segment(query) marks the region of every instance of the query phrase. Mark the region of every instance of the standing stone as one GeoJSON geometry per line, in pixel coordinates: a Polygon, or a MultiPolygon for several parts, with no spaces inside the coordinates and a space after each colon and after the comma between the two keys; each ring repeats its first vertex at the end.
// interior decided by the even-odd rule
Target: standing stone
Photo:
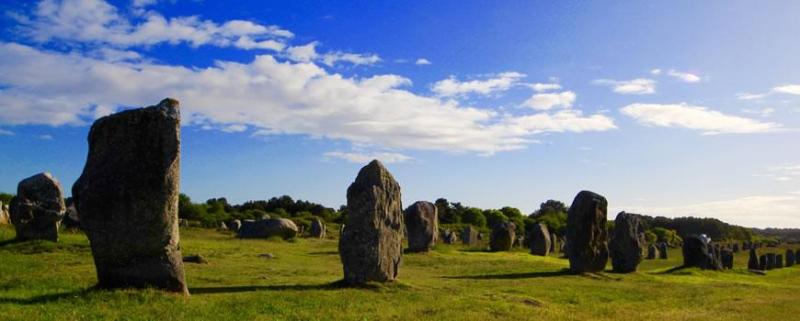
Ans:
{"type": "Polygon", "coordinates": [[[646,259],[651,260],[655,259],[659,256],[660,252],[658,248],[655,244],[650,244],[648,247],[648,249],[646,259]]]}
{"type": "Polygon", "coordinates": [[[721,259],[721,264],[723,269],[732,269],[733,267],[734,258],[734,254],[732,250],[726,248],[722,250],[720,255],[721,259]]]}
{"type": "MultiPolygon", "coordinates": [[[[609,244],[609,250],[612,262],[613,271],[619,273],[626,273],[635,272],[643,258],[642,254],[646,245],[646,239],[644,233],[644,228],[639,215],[622,212],[616,216],[613,232],[609,244]]],[[[648,247],[648,255],[650,254],[648,247]]]]}
{"type": "Polygon", "coordinates": [[[748,265],[748,269],[753,270],[759,270],[760,268],[759,262],[756,251],[753,247],[753,249],[750,249],[749,254],[748,265]]]}
{"type": "Polygon", "coordinates": [[[310,236],[316,238],[325,238],[326,236],[326,227],[324,223],[321,219],[317,218],[315,218],[312,222],[310,228],[310,236]]]}
{"type": "Polygon", "coordinates": [[[776,254],[775,257],[775,262],[774,267],[777,268],[782,268],[784,267],[783,260],[783,255],[780,254],[776,254]]]}
{"type": "Polygon", "coordinates": [[[712,253],[713,247],[709,248],[709,243],[707,237],[694,235],[686,238],[683,245],[683,254],[684,266],[689,267],[697,267],[702,269],[721,270],[722,268],[721,264],[712,253]]]}
{"type": "Polygon", "coordinates": [[[235,220],[231,220],[228,225],[231,231],[238,233],[242,225],[242,224],[241,220],[237,219],[233,219],[235,220]]]}
{"type": "Polygon", "coordinates": [[[245,220],[238,231],[238,237],[247,239],[250,238],[258,238],[265,239],[275,237],[279,237],[285,240],[291,239],[300,234],[300,230],[294,222],[288,219],[280,218],[275,219],[245,220]]]}
{"type": "Polygon", "coordinates": [[[796,262],[796,258],[795,254],[791,249],[787,249],[785,253],[786,261],[785,267],[790,267],[794,265],[796,262]]]}
{"type": "MultiPolygon", "coordinates": [[[[759,270],[767,270],[768,264],[767,254],[762,254],[759,258],[759,270]]],[[[755,249],[755,247],[752,247],[752,249],[755,249]]]]}
{"type": "Polygon", "coordinates": [[[734,253],[738,253],[740,250],[739,244],[737,243],[733,243],[732,246],[732,250],[734,253]]]}
{"type": "Polygon", "coordinates": [[[559,252],[560,248],[560,246],[558,238],[556,234],[555,233],[551,233],[550,237],[551,243],[550,253],[555,253],[559,252]]]}
{"type": "Polygon", "coordinates": [[[479,233],[477,229],[471,225],[468,225],[463,228],[461,235],[462,243],[469,246],[474,246],[478,245],[478,240],[479,242],[478,235],[479,233]]]}
{"type": "Polygon", "coordinates": [[[776,266],[776,255],[773,253],[767,253],[766,256],[767,260],[766,265],[766,270],[771,270],[775,268],[776,266]]]}
{"type": "Polygon", "coordinates": [[[516,238],[516,224],[509,222],[503,222],[496,225],[493,229],[490,236],[490,251],[508,251],[512,249],[514,242],[516,238]]]}
{"type": "Polygon", "coordinates": [[[91,128],[89,135],[89,153],[83,173],[73,186],[72,192],[82,227],[90,241],[100,288],[151,287],[188,294],[184,276],[178,225],[178,200],[180,176],[180,118],[178,101],[168,98],[161,101],[157,106],[125,111],[98,119],[91,128]]]}
{"type": "Polygon", "coordinates": [[[339,244],[339,250],[344,272],[344,281],[349,284],[363,284],[370,281],[392,281],[396,279],[402,258],[402,234],[403,220],[400,187],[391,174],[379,161],[374,160],[360,170],[357,177],[347,190],[347,205],[348,213],[339,244]]]}
{"type": "Polygon", "coordinates": [[[550,234],[546,225],[541,223],[536,223],[533,227],[530,233],[529,238],[530,253],[534,255],[543,256],[548,256],[551,249],[552,243],[551,244],[550,234]]]}
{"type": "Polygon", "coordinates": [[[568,245],[567,253],[570,263],[570,270],[575,273],[604,271],[608,258],[607,233],[606,223],[607,219],[607,200],[602,196],[589,191],[581,191],[575,198],[568,211],[566,236],[568,245]]]}
{"type": "Polygon", "coordinates": [[[659,245],[659,259],[668,259],[668,244],[665,242],[661,242],[659,245]]]}
{"type": "Polygon", "coordinates": [[[5,225],[10,224],[10,215],[7,207],[1,200],[0,203],[0,225],[5,225]]]}
{"type": "Polygon", "coordinates": [[[450,244],[448,245],[456,244],[458,241],[458,236],[456,232],[448,229],[446,229],[441,232],[441,238],[444,244],[450,244]]]}
{"type": "Polygon", "coordinates": [[[437,209],[434,204],[426,201],[418,201],[407,208],[404,212],[404,220],[408,236],[408,242],[409,246],[408,251],[413,252],[428,252],[436,242],[438,234],[438,226],[437,209]]]}
{"type": "Polygon", "coordinates": [[[19,182],[16,196],[11,200],[9,217],[16,230],[16,236],[18,240],[33,240],[37,239],[53,241],[58,241],[58,229],[61,221],[66,212],[66,208],[62,193],[62,189],[58,180],[49,173],[44,172],[27,178],[19,182]]]}

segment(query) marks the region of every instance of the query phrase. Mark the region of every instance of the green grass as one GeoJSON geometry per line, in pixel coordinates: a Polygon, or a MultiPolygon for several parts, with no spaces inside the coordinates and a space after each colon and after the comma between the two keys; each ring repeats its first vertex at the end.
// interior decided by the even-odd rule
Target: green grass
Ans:
{"type": "MultiPolygon", "coordinates": [[[[398,282],[361,288],[342,288],[333,284],[342,274],[335,240],[300,239],[293,242],[236,239],[230,234],[201,229],[181,230],[183,255],[200,254],[209,259],[209,264],[186,264],[186,271],[191,297],[186,298],[151,290],[90,291],[96,279],[88,242],[83,234],[63,232],[59,243],[44,242],[6,243],[0,246],[0,320],[388,320],[755,320],[795,320],[800,313],[800,267],[772,270],[765,277],[745,271],[747,253],[736,254],[736,269],[724,272],[709,272],[692,269],[669,271],[681,262],[679,250],[671,250],[669,260],[644,261],[638,273],[628,274],[603,273],[573,276],[563,272],[569,262],[556,257],[534,257],[525,252],[489,253],[457,246],[439,245],[429,254],[405,254],[398,282]],[[268,260],[257,255],[269,252],[276,257],[268,260]]],[[[12,239],[15,233],[9,227],[0,227],[0,242],[12,239]]]]}

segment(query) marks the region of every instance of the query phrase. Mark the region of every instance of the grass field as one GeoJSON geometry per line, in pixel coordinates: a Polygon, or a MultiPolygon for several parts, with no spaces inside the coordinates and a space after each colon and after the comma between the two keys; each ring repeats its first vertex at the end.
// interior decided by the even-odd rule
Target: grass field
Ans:
{"type": "Polygon", "coordinates": [[[0,314],[0,320],[401,320],[774,320],[798,320],[800,313],[800,266],[770,271],[765,277],[745,271],[747,254],[738,253],[735,270],[723,272],[707,272],[694,269],[670,270],[681,263],[679,250],[671,250],[669,260],[644,261],[638,273],[628,274],[605,273],[585,275],[571,275],[564,272],[568,260],[555,257],[534,257],[523,251],[490,253],[458,246],[440,245],[431,253],[405,255],[398,282],[361,288],[343,288],[333,285],[342,275],[336,240],[300,239],[292,242],[236,239],[229,233],[200,229],[181,230],[183,255],[200,254],[209,259],[209,264],[186,264],[186,271],[191,297],[186,298],[151,290],[91,291],[96,279],[88,242],[83,234],[63,232],[59,243],[42,242],[8,243],[15,233],[8,227],[0,227],[0,314]],[[274,254],[272,260],[258,256],[265,253],[274,254]]]}

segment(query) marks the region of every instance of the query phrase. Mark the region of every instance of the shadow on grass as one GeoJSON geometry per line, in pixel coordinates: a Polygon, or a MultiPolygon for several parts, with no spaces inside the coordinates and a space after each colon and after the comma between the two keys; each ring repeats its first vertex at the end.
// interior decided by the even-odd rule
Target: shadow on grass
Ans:
{"type": "Polygon", "coordinates": [[[17,243],[23,242],[15,238],[13,239],[6,240],[4,241],[0,241],[0,247],[3,247],[17,243]]]}
{"type": "Polygon", "coordinates": [[[197,287],[188,289],[191,295],[217,294],[226,293],[235,293],[261,291],[324,291],[344,289],[356,289],[379,290],[402,288],[408,287],[398,282],[377,283],[371,282],[366,284],[352,285],[347,283],[342,280],[331,282],[332,283],[312,284],[273,285],[232,286],[218,287],[197,287]]]}
{"type": "Polygon", "coordinates": [[[53,302],[58,301],[64,299],[81,297],[93,291],[97,290],[93,288],[88,288],[90,289],[79,290],[68,292],[42,295],[26,299],[16,298],[12,298],[0,297],[0,304],[8,304],[31,305],[35,305],[53,302]]]}
{"type": "Polygon", "coordinates": [[[463,279],[486,280],[520,279],[534,278],[555,277],[570,275],[576,275],[568,270],[570,269],[562,269],[557,271],[536,272],[520,273],[494,274],[484,275],[477,275],[455,276],[445,276],[442,278],[451,279],[463,279]]]}
{"type": "Polygon", "coordinates": [[[340,253],[337,251],[320,251],[318,252],[310,252],[307,254],[312,255],[337,255],[340,253]]]}
{"type": "Polygon", "coordinates": [[[662,271],[653,273],[654,274],[672,274],[686,269],[689,267],[682,265],[678,266],[676,266],[672,268],[662,271]]]}

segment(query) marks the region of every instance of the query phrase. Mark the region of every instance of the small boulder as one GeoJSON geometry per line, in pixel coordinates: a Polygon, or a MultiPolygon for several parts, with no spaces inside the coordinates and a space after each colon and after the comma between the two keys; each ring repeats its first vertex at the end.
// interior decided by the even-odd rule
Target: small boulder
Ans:
{"type": "Polygon", "coordinates": [[[779,254],[776,254],[775,257],[775,262],[774,267],[777,268],[783,268],[784,266],[783,259],[783,255],[779,254]]]}
{"type": "Polygon", "coordinates": [[[496,224],[492,230],[490,237],[490,251],[509,251],[512,249],[514,242],[516,238],[516,224],[509,222],[501,222],[503,223],[496,224]]]}
{"type": "Polygon", "coordinates": [[[479,233],[477,229],[471,225],[467,225],[462,229],[461,238],[463,245],[474,246],[478,245],[479,239],[478,240],[479,233]]]}
{"type": "Polygon", "coordinates": [[[8,208],[8,206],[1,201],[0,202],[0,225],[5,225],[10,224],[10,216],[8,208]]]}
{"type": "Polygon", "coordinates": [[[550,252],[552,245],[550,237],[550,234],[546,225],[541,223],[536,223],[533,227],[529,233],[530,253],[533,255],[544,256],[548,256],[550,252]]]}
{"type": "Polygon", "coordinates": [[[622,273],[626,273],[635,272],[642,259],[642,254],[646,245],[646,241],[644,231],[640,215],[622,212],[617,215],[614,228],[609,246],[609,251],[611,256],[613,272],[622,273]]]}
{"type": "Polygon", "coordinates": [[[312,222],[310,228],[310,236],[314,238],[325,238],[326,236],[326,226],[324,222],[320,219],[319,218],[315,218],[312,222]]]}
{"type": "Polygon", "coordinates": [[[10,206],[10,219],[16,230],[16,236],[18,240],[33,240],[37,239],[53,241],[58,241],[58,229],[61,221],[66,211],[61,185],[58,180],[49,173],[41,173],[22,180],[18,185],[16,196],[12,198],[10,206]]]}
{"type": "Polygon", "coordinates": [[[438,225],[437,208],[433,203],[425,201],[418,201],[407,208],[404,212],[404,220],[408,237],[409,252],[428,252],[435,244],[437,239],[438,225]]]}
{"type": "Polygon", "coordinates": [[[297,226],[292,220],[281,218],[276,219],[258,220],[246,220],[242,225],[238,232],[238,238],[262,238],[279,237],[285,239],[290,239],[295,237],[300,232],[297,226]]]}
{"type": "Polygon", "coordinates": [[[668,244],[665,242],[661,242],[659,245],[659,259],[668,259],[668,244]]]}
{"type": "Polygon", "coordinates": [[[648,247],[648,249],[646,259],[651,260],[655,259],[659,256],[660,252],[658,248],[655,244],[650,244],[648,247]]]}
{"type": "Polygon", "coordinates": [[[726,248],[721,250],[720,259],[721,257],[721,264],[723,269],[733,269],[734,259],[734,254],[732,250],[726,248]]]}

